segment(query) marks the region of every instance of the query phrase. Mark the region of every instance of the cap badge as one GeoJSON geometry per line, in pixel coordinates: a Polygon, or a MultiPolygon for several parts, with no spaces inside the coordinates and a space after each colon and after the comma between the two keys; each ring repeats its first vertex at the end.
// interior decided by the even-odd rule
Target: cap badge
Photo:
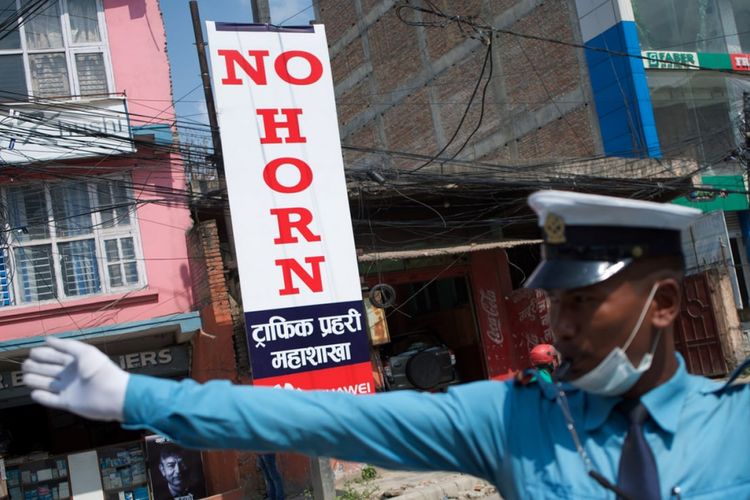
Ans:
{"type": "Polygon", "coordinates": [[[544,228],[546,242],[552,244],[561,244],[566,242],[565,231],[565,224],[563,219],[559,216],[553,213],[549,213],[545,219],[544,228]]]}

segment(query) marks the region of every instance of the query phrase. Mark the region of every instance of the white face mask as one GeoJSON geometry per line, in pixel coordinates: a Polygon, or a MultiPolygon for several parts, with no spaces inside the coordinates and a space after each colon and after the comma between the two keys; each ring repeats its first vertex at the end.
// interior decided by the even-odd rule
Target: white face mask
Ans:
{"type": "Polygon", "coordinates": [[[628,391],[651,366],[654,352],[661,336],[661,330],[659,330],[651,350],[644,355],[637,368],[633,366],[626,352],[641,326],[650,305],[658,288],[658,284],[654,283],[637,322],[625,344],[621,347],[614,348],[605,359],[600,362],[595,368],[577,379],[569,382],[574,386],[582,390],[595,394],[605,396],[616,396],[621,395],[628,391]]]}

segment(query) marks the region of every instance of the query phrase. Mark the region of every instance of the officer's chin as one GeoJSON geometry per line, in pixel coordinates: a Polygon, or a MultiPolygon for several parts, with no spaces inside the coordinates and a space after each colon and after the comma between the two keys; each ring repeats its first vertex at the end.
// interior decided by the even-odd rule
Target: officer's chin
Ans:
{"type": "Polygon", "coordinates": [[[565,350],[561,350],[561,363],[555,371],[555,376],[558,381],[569,382],[578,379],[595,368],[600,361],[599,359],[593,356],[588,351],[577,350],[565,352],[565,350]]]}

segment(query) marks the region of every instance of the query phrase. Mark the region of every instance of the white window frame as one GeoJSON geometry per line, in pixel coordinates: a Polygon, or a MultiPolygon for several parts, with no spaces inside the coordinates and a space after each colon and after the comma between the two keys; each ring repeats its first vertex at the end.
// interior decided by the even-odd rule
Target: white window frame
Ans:
{"type": "MultiPolygon", "coordinates": [[[[19,33],[21,47],[17,49],[6,49],[0,50],[0,55],[22,55],[26,80],[27,92],[31,99],[37,98],[34,93],[29,59],[29,55],[51,53],[64,53],[65,55],[70,95],[43,97],[41,98],[67,98],[76,100],[85,99],[90,96],[80,96],[80,88],[74,59],[76,54],[98,52],[103,54],[107,87],[107,93],[113,93],[115,88],[105,17],[102,0],[95,0],[97,11],[97,17],[101,41],[73,44],[68,11],[68,0],[56,0],[60,11],[60,19],[63,41],[63,47],[54,49],[28,49],[27,44],[25,26],[22,17],[19,33]]],[[[17,9],[21,9],[21,0],[15,0],[17,9]]]]}
{"type": "MultiPolygon", "coordinates": [[[[103,176],[80,180],[86,187],[92,212],[91,222],[93,229],[91,233],[66,237],[58,237],[57,228],[54,223],[54,216],[50,186],[54,186],[57,182],[43,182],[46,202],[48,237],[19,242],[9,230],[10,220],[6,221],[6,231],[11,237],[5,253],[6,266],[11,276],[10,287],[11,305],[0,306],[0,311],[12,308],[78,300],[100,296],[123,293],[147,287],[146,267],[143,254],[136,208],[134,204],[128,208],[129,222],[127,227],[114,226],[109,228],[102,228],[102,213],[96,210],[98,206],[97,183],[109,181],[113,182],[120,181],[125,182],[128,199],[132,199],[133,193],[130,176],[103,176]],[[55,274],[56,298],[36,301],[23,302],[22,297],[22,287],[16,262],[15,249],[21,247],[30,247],[39,245],[51,245],[51,250],[55,274]],[[58,243],[94,239],[94,243],[101,291],[91,294],[66,296],[63,278],[63,269],[58,243]],[[110,278],[104,240],[132,238],[139,281],[135,283],[114,287],[110,285],[110,278]]],[[[7,205],[8,195],[6,185],[0,192],[0,200],[7,205]]]]}

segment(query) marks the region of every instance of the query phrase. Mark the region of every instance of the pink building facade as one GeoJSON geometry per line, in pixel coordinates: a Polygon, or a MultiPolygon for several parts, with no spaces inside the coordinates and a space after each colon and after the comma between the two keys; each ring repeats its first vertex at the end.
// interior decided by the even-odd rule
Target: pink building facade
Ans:
{"type": "Polygon", "coordinates": [[[28,8],[37,2],[16,1],[0,11],[0,16],[15,27],[0,43],[0,297],[0,454],[6,460],[10,498],[64,498],[93,490],[99,498],[147,498],[152,487],[143,436],[106,424],[98,424],[34,405],[20,379],[19,365],[31,347],[41,344],[48,335],[79,339],[101,348],[124,368],[134,372],[177,378],[190,375],[191,340],[202,324],[193,298],[186,234],[192,227],[183,165],[174,136],[174,113],[164,27],[158,0],[53,0],[41,11],[28,8]]]}

